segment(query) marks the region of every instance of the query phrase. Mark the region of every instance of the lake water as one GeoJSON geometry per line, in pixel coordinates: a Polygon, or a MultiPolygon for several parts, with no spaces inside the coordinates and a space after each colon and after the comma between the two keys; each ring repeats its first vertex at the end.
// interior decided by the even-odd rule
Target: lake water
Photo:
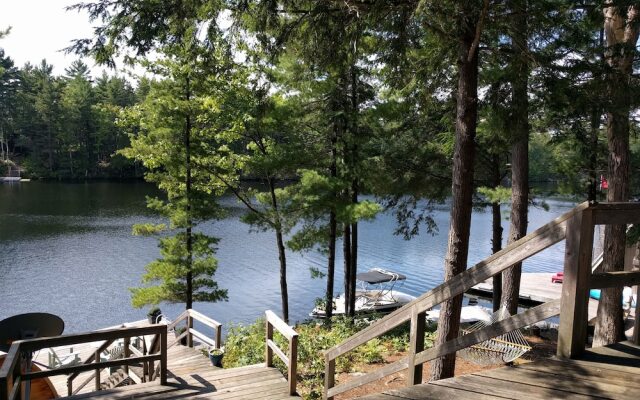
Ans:
{"type": "MultiPolygon", "coordinates": [[[[0,319],[23,312],[49,312],[61,316],[66,322],[66,333],[87,331],[145,318],[146,310],[131,308],[129,287],[138,286],[146,264],[159,256],[156,239],[130,235],[133,223],[159,220],[145,209],[145,196],[156,194],[153,187],[144,183],[64,183],[26,182],[0,185],[0,319]]],[[[220,286],[229,290],[228,302],[195,304],[194,308],[219,321],[225,326],[252,322],[268,309],[280,312],[279,267],[273,232],[250,232],[249,227],[238,220],[243,210],[232,197],[225,197],[222,202],[230,211],[228,218],[203,224],[201,230],[221,238],[217,255],[219,267],[215,277],[220,286]]],[[[395,220],[393,215],[381,214],[373,221],[360,223],[359,270],[382,267],[406,274],[408,278],[401,290],[416,296],[442,282],[449,215],[448,207],[443,205],[433,215],[441,232],[434,236],[423,234],[409,241],[393,235],[395,220]]],[[[323,296],[325,280],[310,278],[309,267],[326,269],[324,256],[317,253],[300,254],[289,252],[287,261],[291,320],[304,320],[313,307],[315,298],[323,296]]],[[[491,254],[491,215],[488,211],[473,213],[469,266],[491,254]]],[[[524,262],[524,272],[561,272],[564,248],[561,243],[524,262]]],[[[529,229],[533,230],[573,207],[572,203],[548,200],[550,211],[531,207],[529,229]]],[[[171,318],[183,311],[184,304],[165,304],[160,307],[171,318]]],[[[339,253],[335,292],[342,292],[342,264],[339,253]]]]}

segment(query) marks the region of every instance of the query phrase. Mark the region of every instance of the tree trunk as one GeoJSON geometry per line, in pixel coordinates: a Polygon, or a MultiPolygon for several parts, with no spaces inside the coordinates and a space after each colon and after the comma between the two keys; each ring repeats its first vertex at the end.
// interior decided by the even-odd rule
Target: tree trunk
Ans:
{"type": "MultiPolygon", "coordinates": [[[[355,317],[355,306],[356,298],[355,294],[356,290],[357,261],[358,247],[358,223],[354,222],[351,226],[351,256],[350,279],[350,286],[351,300],[350,308],[352,312],[351,317],[355,317]]],[[[358,187],[357,182],[355,179],[352,185],[352,200],[353,204],[358,204],[358,187]]]]}
{"type": "Polygon", "coordinates": [[[351,303],[351,293],[350,289],[351,285],[351,259],[352,255],[351,250],[352,250],[351,241],[351,228],[350,224],[344,224],[343,237],[343,247],[344,269],[344,293],[345,315],[352,316],[351,303]]]}
{"type": "MultiPolygon", "coordinates": [[[[445,281],[466,270],[468,253],[472,205],[476,130],[477,114],[478,55],[474,48],[474,39],[476,35],[476,21],[472,12],[467,13],[463,8],[457,29],[462,31],[458,45],[458,78],[456,120],[456,131],[453,161],[451,218],[449,232],[447,254],[445,260],[445,281]]],[[[435,346],[458,337],[462,295],[458,295],[442,303],[438,325],[438,333],[435,346]]],[[[453,376],[455,365],[455,353],[433,360],[430,375],[431,380],[443,379],[453,376]]]]}
{"type": "MultiPolygon", "coordinates": [[[[326,323],[330,324],[333,313],[333,304],[335,261],[336,248],[337,230],[337,218],[335,206],[332,206],[329,219],[329,228],[328,259],[327,276],[326,299],[325,305],[326,323]]],[[[331,139],[331,156],[330,175],[332,179],[337,179],[337,147],[339,132],[339,128],[338,123],[334,123],[331,139]]],[[[337,193],[333,193],[334,200],[337,200],[337,193]]]]}
{"type": "Polygon", "coordinates": [[[277,199],[275,191],[275,184],[273,178],[269,178],[268,182],[271,198],[272,207],[278,219],[275,231],[276,231],[276,236],[280,268],[280,276],[281,298],[283,321],[289,322],[288,299],[287,270],[285,246],[283,236],[277,199]]]}
{"type": "MultiPolygon", "coordinates": [[[[496,253],[502,249],[502,238],[503,230],[501,222],[501,207],[500,202],[495,202],[491,204],[492,212],[492,253],[496,253]]],[[[496,274],[493,278],[493,312],[498,311],[500,307],[502,294],[502,274],[496,274]]],[[[499,156],[493,156],[492,163],[494,168],[492,185],[495,189],[500,186],[501,177],[500,170],[500,160],[499,156]]]]}
{"type": "Polygon", "coordinates": [[[285,251],[285,247],[281,228],[276,228],[276,235],[280,266],[280,276],[281,298],[283,320],[288,323],[289,321],[288,298],[287,275],[286,255],[285,251]]]}
{"type": "MultiPolygon", "coordinates": [[[[598,177],[598,139],[602,115],[601,107],[596,102],[591,111],[590,127],[589,148],[589,186],[587,190],[587,200],[594,203],[597,199],[598,177]]],[[[603,47],[604,43],[604,30],[600,29],[599,42],[600,47],[603,47]]],[[[601,74],[594,75],[594,80],[599,81],[602,79],[601,74]]],[[[601,55],[601,60],[604,61],[604,54],[601,55]]]]}
{"type": "MultiPolygon", "coordinates": [[[[191,116],[187,112],[185,123],[184,137],[185,155],[185,165],[186,173],[185,182],[186,212],[187,216],[186,229],[187,272],[186,277],[186,309],[193,309],[193,272],[192,268],[193,260],[193,252],[192,248],[193,244],[192,231],[191,206],[191,157],[190,144],[191,122],[191,116]]],[[[190,82],[187,77],[186,84],[186,101],[190,102],[190,82]]]]}
{"type": "MultiPolygon", "coordinates": [[[[606,105],[608,152],[608,185],[607,201],[628,201],[629,193],[630,156],[629,149],[629,119],[631,94],[629,82],[639,32],[640,6],[628,6],[627,18],[619,13],[617,7],[613,7],[611,1],[607,1],[603,10],[606,45],[605,58],[610,68],[607,75],[608,101],[606,105]]],[[[593,345],[595,347],[615,343],[624,337],[621,297],[622,288],[603,289],[599,303],[593,345]]],[[[605,229],[603,272],[621,271],[624,267],[626,225],[607,225],[605,229]]]]}
{"type": "MultiPolygon", "coordinates": [[[[525,236],[527,229],[529,184],[528,183],[529,166],[528,149],[529,134],[528,115],[528,96],[527,92],[529,71],[528,59],[527,20],[527,0],[517,0],[512,2],[514,13],[512,31],[513,67],[512,87],[513,92],[512,105],[512,132],[513,136],[511,169],[512,183],[512,203],[508,244],[515,242],[525,236]]],[[[502,304],[512,315],[517,313],[522,263],[518,263],[503,272],[503,283],[502,304]]]]}

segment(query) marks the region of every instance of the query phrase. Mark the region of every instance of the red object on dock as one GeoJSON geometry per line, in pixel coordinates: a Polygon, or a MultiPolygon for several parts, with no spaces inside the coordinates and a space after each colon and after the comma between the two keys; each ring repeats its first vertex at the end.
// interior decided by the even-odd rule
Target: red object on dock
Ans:
{"type": "Polygon", "coordinates": [[[553,277],[552,275],[551,282],[554,283],[563,283],[563,272],[558,272],[560,273],[556,273],[553,277]]]}

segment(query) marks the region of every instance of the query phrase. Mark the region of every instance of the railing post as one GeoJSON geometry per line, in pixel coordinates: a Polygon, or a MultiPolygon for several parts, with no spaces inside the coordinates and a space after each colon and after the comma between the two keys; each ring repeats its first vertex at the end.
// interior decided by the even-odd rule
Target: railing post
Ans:
{"type": "Polygon", "coordinates": [[[8,400],[9,393],[9,389],[8,380],[7,378],[0,378],[0,400],[8,400]]]}
{"type": "MultiPolygon", "coordinates": [[[[129,358],[131,354],[130,348],[130,337],[125,337],[124,340],[124,357],[125,359],[129,358]]],[[[129,375],[129,367],[126,363],[123,367],[124,372],[128,375],[129,375]]]]}
{"type": "Polygon", "coordinates": [[[273,351],[268,344],[270,340],[273,340],[273,327],[267,317],[266,322],[266,338],[265,345],[266,343],[265,359],[266,367],[272,367],[273,365],[273,351]]]}
{"type": "Polygon", "coordinates": [[[160,351],[161,355],[160,362],[160,385],[167,385],[167,328],[165,325],[164,328],[161,332],[161,336],[160,351]]]}
{"type": "Polygon", "coordinates": [[[635,316],[634,329],[632,338],[632,342],[637,345],[640,345],[640,285],[636,285],[636,299],[635,316]]]}
{"type": "Polygon", "coordinates": [[[191,348],[192,346],[193,348],[193,339],[192,335],[191,330],[193,327],[193,319],[191,315],[192,314],[188,314],[187,319],[187,346],[191,348]]]}
{"type": "Polygon", "coordinates": [[[420,363],[419,365],[415,365],[415,355],[423,351],[424,347],[426,312],[417,312],[417,310],[413,310],[411,319],[410,332],[409,354],[409,358],[407,376],[407,386],[410,386],[422,383],[423,365],[420,363]]]}
{"type": "Polygon", "coordinates": [[[221,341],[222,341],[221,337],[222,333],[222,326],[220,325],[216,328],[215,344],[215,348],[220,349],[221,345],[221,341]]]}
{"type": "Polygon", "coordinates": [[[564,277],[562,289],[557,351],[557,356],[563,358],[577,358],[584,352],[587,336],[588,313],[590,269],[592,258],[593,236],[594,227],[592,209],[588,208],[573,216],[567,223],[564,268],[564,277]]]}
{"type": "Polygon", "coordinates": [[[72,396],[73,392],[73,381],[71,380],[67,380],[67,388],[68,396],[72,396]]]}
{"type": "MultiPolygon", "coordinates": [[[[101,390],[100,369],[98,366],[95,370],[95,377],[94,375],[95,383],[95,391],[97,391],[101,390]]],[[[95,361],[98,362],[100,361],[100,353],[97,349],[95,352],[95,361]]]]}
{"type": "Polygon", "coordinates": [[[327,356],[325,356],[325,381],[323,397],[326,400],[331,400],[334,398],[328,396],[328,391],[335,386],[335,371],[336,361],[335,359],[331,359],[327,356]]]}
{"type": "Polygon", "coordinates": [[[298,336],[292,336],[289,342],[289,360],[288,371],[289,393],[291,395],[296,395],[297,375],[297,354],[298,340],[298,336]]]}

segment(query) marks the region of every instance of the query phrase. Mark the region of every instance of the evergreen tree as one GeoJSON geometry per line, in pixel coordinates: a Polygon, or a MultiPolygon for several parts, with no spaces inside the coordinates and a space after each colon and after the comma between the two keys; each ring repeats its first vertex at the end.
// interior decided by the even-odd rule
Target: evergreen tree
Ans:
{"type": "MultiPolygon", "coordinates": [[[[222,217],[222,209],[215,203],[215,197],[221,195],[225,188],[218,177],[227,175],[230,151],[224,142],[237,136],[242,127],[243,114],[235,108],[236,78],[230,61],[231,54],[221,37],[209,37],[206,46],[197,41],[194,26],[185,26],[183,41],[163,47],[163,58],[153,63],[152,70],[163,79],[152,84],[150,92],[143,103],[129,110],[141,132],[131,139],[131,147],[121,151],[126,156],[141,161],[146,168],[145,179],[154,183],[167,194],[167,200],[149,199],[148,206],[170,220],[169,228],[178,232],[175,236],[160,238],[161,258],[148,265],[143,281],[147,283],[158,282],[158,285],[132,289],[134,307],[163,301],[184,302],[189,310],[195,301],[218,301],[226,298],[227,290],[220,289],[212,278],[217,266],[214,246],[220,240],[195,231],[196,226],[203,221],[222,217]]],[[[137,225],[134,230],[137,234],[156,234],[167,228],[162,225],[137,225]]],[[[233,176],[225,176],[226,181],[234,180],[233,176]]]]}

